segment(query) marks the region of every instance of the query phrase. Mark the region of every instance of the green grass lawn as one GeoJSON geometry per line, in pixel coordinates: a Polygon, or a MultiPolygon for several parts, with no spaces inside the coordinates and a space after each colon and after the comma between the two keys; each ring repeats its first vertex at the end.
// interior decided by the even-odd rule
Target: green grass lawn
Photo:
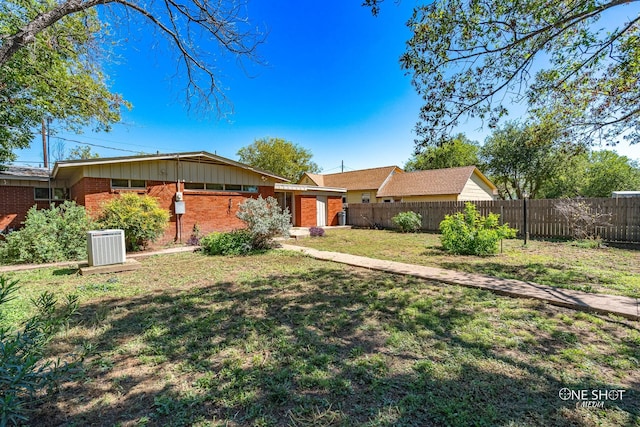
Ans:
{"type": "Polygon", "coordinates": [[[484,257],[448,255],[441,247],[439,235],[426,233],[404,234],[386,230],[340,229],[328,230],[323,238],[310,238],[287,242],[318,249],[339,252],[473,273],[480,273],[502,278],[518,279],[551,286],[595,293],[606,293],[640,298],[640,251],[621,249],[611,247],[599,248],[580,247],[570,242],[555,242],[530,240],[525,248],[522,240],[503,240],[503,253],[494,256],[484,257]]]}
{"type": "Polygon", "coordinates": [[[483,291],[366,270],[312,259],[295,253],[276,251],[247,257],[211,257],[190,253],[144,259],[140,270],[116,275],[80,276],[68,269],[50,269],[10,274],[23,284],[19,297],[4,307],[14,325],[28,316],[29,298],[47,288],[58,293],[76,292],[81,298],[80,314],[52,346],[53,354],[63,354],[84,344],[93,348],[80,374],[62,386],[55,399],[33,406],[32,425],[80,425],[350,426],[497,426],[631,426],[640,424],[640,333],[638,322],[568,310],[529,300],[511,299],[483,291]],[[625,389],[623,400],[607,401],[602,409],[576,408],[577,401],[558,398],[562,388],[596,390],[625,389]]]}

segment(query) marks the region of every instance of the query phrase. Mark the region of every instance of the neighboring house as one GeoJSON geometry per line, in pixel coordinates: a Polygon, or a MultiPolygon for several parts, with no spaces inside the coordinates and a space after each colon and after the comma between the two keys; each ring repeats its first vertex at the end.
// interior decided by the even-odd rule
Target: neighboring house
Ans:
{"type": "Polygon", "coordinates": [[[288,184],[285,178],[206,152],[179,153],[76,160],[57,162],[50,174],[46,169],[9,166],[0,173],[0,232],[20,227],[30,207],[46,208],[52,202],[68,199],[86,207],[87,211],[94,217],[99,214],[102,203],[124,193],[147,194],[156,198],[161,207],[170,211],[170,222],[160,243],[187,239],[196,223],[203,233],[234,230],[245,226],[236,216],[238,205],[248,198],[274,196],[292,212],[292,224],[302,226],[337,225],[343,189],[322,188],[288,184]],[[184,201],[184,214],[176,214],[176,201],[184,201]]]}
{"type": "Polygon", "coordinates": [[[497,195],[497,188],[474,166],[410,172],[405,172],[397,166],[384,167],[324,175],[316,174],[305,174],[299,183],[304,184],[345,188],[347,192],[344,202],[349,203],[412,202],[423,201],[461,201],[494,200],[497,195]]]}
{"type": "Polygon", "coordinates": [[[383,167],[330,174],[304,174],[299,183],[307,185],[323,186],[346,189],[346,194],[343,199],[343,203],[375,203],[380,201],[377,197],[378,190],[394,175],[405,173],[402,169],[396,166],[383,167]]]}
{"type": "Polygon", "coordinates": [[[493,200],[497,197],[497,187],[474,166],[418,171],[395,175],[379,189],[375,197],[384,202],[400,201],[405,202],[440,201],[470,201],[493,200]]]}

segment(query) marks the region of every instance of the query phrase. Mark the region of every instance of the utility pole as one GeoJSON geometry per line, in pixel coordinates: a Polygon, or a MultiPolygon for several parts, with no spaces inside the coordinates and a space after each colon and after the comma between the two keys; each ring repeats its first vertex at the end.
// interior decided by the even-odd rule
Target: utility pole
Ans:
{"type": "Polygon", "coordinates": [[[42,130],[41,132],[42,136],[43,150],[44,168],[48,170],[48,148],[47,146],[48,132],[46,128],[45,119],[43,116],[42,121],[42,130]]]}
{"type": "Polygon", "coordinates": [[[342,159],[341,164],[341,171],[343,174],[344,170],[344,162],[342,159]]]}

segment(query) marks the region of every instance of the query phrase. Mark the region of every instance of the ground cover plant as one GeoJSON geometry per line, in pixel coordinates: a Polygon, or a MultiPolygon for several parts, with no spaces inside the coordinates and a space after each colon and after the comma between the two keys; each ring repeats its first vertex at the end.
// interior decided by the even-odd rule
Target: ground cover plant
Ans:
{"type": "Polygon", "coordinates": [[[442,268],[474,273],[486,274],[497,277],[525,280],[551,286],[591,292],[640,297],[640,251],[613,247],[597,248],[586,247],[570,242],[558,242],[530,240],[525,247],[520,239],[502,241],[502,253],[486,258],[471,256],[455,256],[447,254],[442,248],[439,234],[424,233],[416,234],[398,234],[390,230],[332,230],[323,240],[301,239],[288,243],[326,250],[442,268]]]}
{"type": "MultiPolygon", "coordinates": [[[[23,284],[17,299],[10,301],[5,322],[15,325],[29,315],[29,298],[46,287],[61,293],[78,293],[81,316],[54,342],[52,356],[81,345],[92,350],[83,363],[87,371],[62,386],[57,398],[29,408],[34,425],[130,425],[299,426],[331,425],[358,426],[576,425],[629,426],[640,423],[640,333],[637,322],[550,306],[540,302],[502,297],[483,291],[388,274],[315,260],[295,253],[272,251],[241,257],[210,257],[195,253],[144,258],[141,269],[118,275],[80,276],[70,269],[49,269],[11,274],[23,284]],[[558,394],[562,388],[598,390],[624,389],[623,398],[605,402],[603,409],[576,407],[577,400],[562,400],[558,394]]],[[[318,241],[330,239],[338,229],[318,241]]]]}

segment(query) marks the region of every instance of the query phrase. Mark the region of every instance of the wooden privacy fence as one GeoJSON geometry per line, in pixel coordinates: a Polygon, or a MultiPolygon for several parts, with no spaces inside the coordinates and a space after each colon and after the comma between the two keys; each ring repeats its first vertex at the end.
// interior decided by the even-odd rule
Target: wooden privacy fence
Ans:
{"type": "MultiPolygon", "coordinates": [[[[440,223],[446,215],[462,211],[466,202],[412,202],[410,203],[393,203],[349,204],[347,218],[347,224],[358,227],[373,227],[394,228],[391,218],[399,213],[409,211],[420,213],[422,217],[422,230],[427,231],[438,231],[440,223]]],[[[593,198],[579,200],[586,203],[599,213],[612,214],[609,221],[611,226],[597,228],[598,234],[607,241],[640,243],[640,198],[593,198]]],[[[556,204],[562,200],[556,199],[533,199],[527,201],[528,223],[530,237],[551,238],[571,237],[569,225],[556,208],[556,204]]],[[[491,212],[501,214],[501,222],[508,223],[522,234],[524,229],[524,207],[523,200],[497,200],[493,201],[479,201],[473,202],[483,216],[491,212]]]]}

